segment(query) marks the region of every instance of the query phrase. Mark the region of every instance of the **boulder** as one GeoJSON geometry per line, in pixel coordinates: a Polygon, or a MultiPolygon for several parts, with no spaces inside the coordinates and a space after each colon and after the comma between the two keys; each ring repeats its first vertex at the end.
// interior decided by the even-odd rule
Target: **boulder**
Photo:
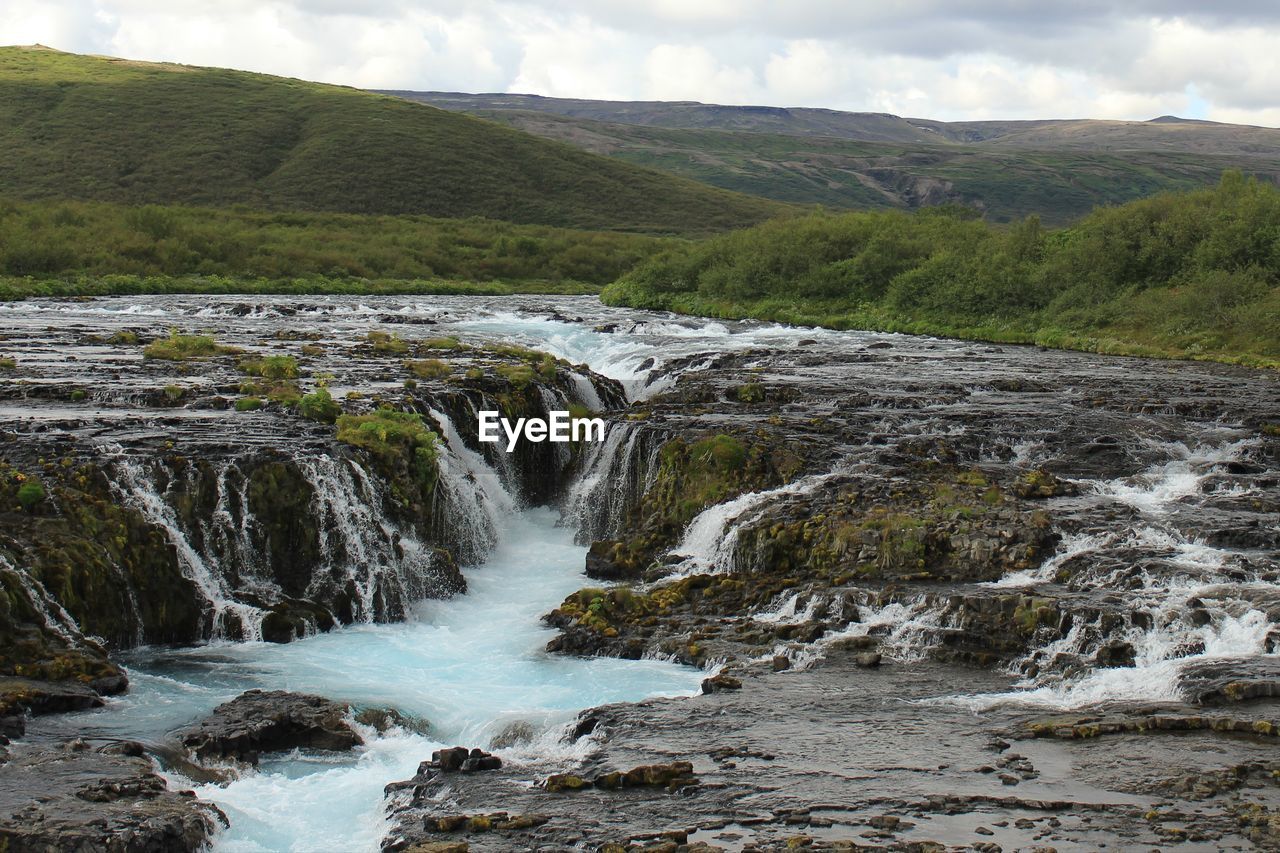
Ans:
{"type": "Polygon", "coordinates": [[[190,791],[171,791],[137,749],[119,745],[95,751],[81,740],[55,745],[20,747],[0,769],[0,848],[9,851],[160,851],[205,849],[217,831],[228,824],[225,816],[216,806],[197,800],[190,791]]]}
{"type": "Polygon", "coordinates": [[[362,740],[345,720],[349,706],[317,696],[278,691],[251,690],[231,701],[217,707],[210,716],[200,723],[179,733],[181,740],[201,760],[229,759],[257,765],[260,753],[298,748],[331,751],[345,751],[361,744],[362,740]]]}
{"type": "Polygon", "coordinates": [[[737,690],[741,689],[742,684],[741,680],[724,672],[721,672],[702,681],[701,686],[702,693],[707,694],[737,690]]]}
{"type": "Polygon", "coordinates": [[[435,751],[429,762],[423,762],[418,769],[418,776],[428,775],[433,770],[447,773],[456,772],[472,772],[501,769],[502,763],[501,758],[476,748],[469,749],[459,746],[435,751]]]}

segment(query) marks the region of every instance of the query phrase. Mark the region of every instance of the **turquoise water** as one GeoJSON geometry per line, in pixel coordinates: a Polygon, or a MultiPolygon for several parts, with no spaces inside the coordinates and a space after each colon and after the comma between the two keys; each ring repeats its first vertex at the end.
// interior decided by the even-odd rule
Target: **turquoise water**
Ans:
{"type": "MultiPolygon", "coordinates": [[[[554,633],[539,620],[568,594],[589,582],[582,573],[585,549],[572,543],[572,531],[556,525],[559,514],[543,507],[510,515],[500,543],[486,563],[468,572],[469,593],[447,601],[425,602],[407,624],[354,626],[281,646],[262,643],[223,644],[135,656],[130,667],[132,690],[102,711],[62,717],[62,724],[82,732],[152,739],[201,717],[219,703],[253,687],[315,693],[361,706],[392,707],[430,722],[428,737],[396,729],[384,736],[366,730],[368,744],[353,755],[277,757],[232,783],[195,785],[198,795],[221,806],[231,820],[231,828],[218,839],[217,851],[376,850],[384,830],[383,788],[389,782],[408,778],[440,745],[488,746],[491,738],[516,720],[530,723],[537,734],[535,741],[499,751],[508,764],[527,767],[531,779],[568,765],[583,747],[561,743],[563,728],[582,709],[606,703],[695,694],[705,673],[666,662],[553,656],[543,650],[554,633]]],[[[175,784],[192,787],[191,781],[173,777],[175,784]]]]}

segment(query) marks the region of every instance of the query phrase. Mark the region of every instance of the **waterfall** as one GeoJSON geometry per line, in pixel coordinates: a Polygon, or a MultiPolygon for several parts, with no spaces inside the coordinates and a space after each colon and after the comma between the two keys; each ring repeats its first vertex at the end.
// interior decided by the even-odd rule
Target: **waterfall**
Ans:
{"type": "Polygon", "coordinates": [[[332,587],[353,592],[352,618],[367,622],[402,612],[409,603],[433,595],[438,580],[433,549],[421,541],[412,531],[401,528],[385,516],[383,486],[357,463],[340,455],[297,456],[294,460],[313,488],[312,510],[318,522],[324,565],[313,573],[306,597],[323,599],[332,587]]]}
{"type": "Polygon", "coordinates": [[[475,563],[484,559],[496,544],[503,521],[517,510],[517,501],[509,492],[496,471],[488,464],[483,456],[467,446],[451,418],[443,411],[433,408],[428,410],[440,430],[443,439],[438,458],[440,470],[439,486],[445,494],[443,505],[450,536],[458,541],[457,554],[460,563],[475,563]]]}
{"type": "Polygon", "coordinates": [[[589,377],[575,371],[570,374],[576,391],[578,401],[593,412],[599,412],[608,408],[602,400],[594,384],[589,377]]]}
{"type": "MultiPolygon", "coordinates": [[[[551,411],[565,410],[567,406],[567,400],[559,391],[543,386],[539,386],[544,409],[548,416],[551,411]]],[[[554,454],[554,462],[557,480],[572,461],[572,451],[568,443],[555,442],[549,444],[554,454]]]]}
{"type": "Polygon", "coordinates": [[[24,571],[20,570],[4,555],[0,553],[0,574],[10,578],[21,588],[32,608],[39,615],[44,626],[69,646],[77,645],[82,638],[82,634],[76,622],[55,598],[49,594],[45,588],[24,571]]]}
{"type": "Polygon", "coordinates": [[[208,634],[216,638],[233,638],[237,628],[242,640],[260,640],[263,612],[258,608],[233,599],[222,575],[191,543],[190,539],[181,526],[176,512],[159,491],[155,477],[143,464],[126,456],[118,456],[115,462],[111,486],[123,503],[137,510],[151,523],[162,529],[175,549],[184,575],[195,584],[201,593],[211,614],[208,634]]]}
{"type": "Polygon", "coordinates": [[[615,538],[621,532],[634,505],[652,485],[657,473],[661,437],[652,431],[631,423],[613,423],[607,431],[605,441],[590,444],[582,461],[580,474],[574,481],[564,501],[564,522],[577,531],[577,539],[582,545],[597,539],[615,538]]]}
{"type": "Polygon", "coordinates": [[[823,474],[808,476],[774,489],[747,493],[729,501],[708,508],[695,517],[686,528],[680,543],[670,553],[683,558],[677,569],[677,574],[684,575],[710,571],[726,572],[735,570],[735,548],[742,528],[762,515],[754,510],[762,510],[775,499],[809,494],[837,476],[839,470],[823,474]]]}
{"type": "Polygon", "coordinates": [[[1183,676],[1206,663],[1276,654],[1274,628],[1260,607],[1273,587],[1274,563],[1240,551],[1212,546],[1179,528],[1176,509],[1205,494],[1206,482],[1226,464],[1237,460],[1255,442],[1247,440],[1191,448],[1180,442],[1156,444],[1169,457],[1136,476],[1091,483],[1091,491],[1102,506],[1120,504],[1133,509],[1141,520],[1128,529],[1078,532],[1063,539],[1056,553],[1038,570],[1006,576],[992,586],[1019,586],[1052,582],[1058,571],[1070,564],[1069,589],[1124,589],[1123,608],[1072,616],[1070,629],[1060,635],[1054,632],[1012,662],[1008,670],[1020,679],[1013,692],[949,699],[979,710],[1006,703],[1057,708],[1080,708],[1104,701],[1178,701],[1186,699],[1183,676]],[[1117,665],[1107,651],[1121,648],[1130,660],[1117,665]],[[1139,559],[1143,570],[1132,571],[1139,559]]]}

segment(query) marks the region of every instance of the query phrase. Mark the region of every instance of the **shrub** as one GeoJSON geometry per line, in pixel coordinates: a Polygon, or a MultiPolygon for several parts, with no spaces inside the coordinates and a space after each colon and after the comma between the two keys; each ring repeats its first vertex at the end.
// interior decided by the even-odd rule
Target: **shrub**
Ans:
{"type": "Polygon", "coordinates": [[[506,364],[496,367],[497,372],[515,386],[523,387],[536,380],[536,375],[532,367],[526,364],[506,364]]]}
{"type": "Polygon", "coordinates": [[[720,434],[697,442],[690,447],[690,458],[702,466],[723,472],[729,472],[741,467],[746,462],[747,448],[741,441],[729,435],[720,434]]]}
{"type": "Polygon", "coordinates": [[[235,408],[237,412],[245,412],[258,410],[262,408],[264,402],[260,397],[254,396],[244,396],[235,401],[235,408]]]}
{"type": "Polygon", "coordinates": [[[297,410],[300,415],[309,419],[324,423],[335,423],[337,419],[342,413],[341,407],[333,398],[327,388],[321,387],[312,392],[301,397],[297,406],[297,410]]]}
{"type": "Polygon", "coordinates": [[[0,370],[15,370],[17,366],[16,359],[9,357],[0,358],[0,370]]]}
{"type": "Polygon", "coordinates": [[[243,361],[239,366],[240,370],[246,374],[278,381],[298,378],[299,373],[297,359],[290,356],[276,355],[254,360],[243,361]]]}
{"type": "Polygon", "coordinates": [[[404,465],[415,476],[422,488],[429,491],[434,485],[438,475],[437,462],[437,435],[425,426],[420,415],[383,408],[372,413],[359,415],[344,414],[337,418],[337,440],[366,451],[392,470],[404,465]]]}
{"type": "Polygon", "coordinates": [[[404,365],[417,377],[423,379],[438,379],[445,378],[451,373],[451,369],[447,363],[438,359],[425,359],[427,360],[407,361],[404,365]]]}
{"type": "Polygon", "coordinates": [[[19,503],[24,509],[29,511],[46,499],[46,492],[42,484],[37,480],[31,479],[23,483],[17,490],[17,498],[19,503]]]}
{"type": "Polygon", "coordinates": [[[234,348],[220,346],[211,335],[181,335],[176,329],[171,331],[169,337],[152,342],[143,349],[144,358],[179,361],[212,357],[221,354],[235,352],[234,348]]]}
{"type": "Polygon", "coordinates": [[[369,332],[366,337],[367,341],[371,343],[375,352],[383,353],[402,354],[408,352],[408,344],[398,336],[375,330],[369,332]]]}

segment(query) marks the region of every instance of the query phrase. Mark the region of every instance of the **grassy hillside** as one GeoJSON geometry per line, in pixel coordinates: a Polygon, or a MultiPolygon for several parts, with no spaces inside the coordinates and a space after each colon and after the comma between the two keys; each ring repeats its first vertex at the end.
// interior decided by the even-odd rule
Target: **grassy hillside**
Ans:
{"type": "Polygon", "coordinates": [[[705,233],[758,222],[781,211],[779,205],[619,162],[470,117],[367,92],[242,72],[89,57],[36,48],[0,48],[0,197],[23,199],[63,198],[140,204],[243,205],[272,209],[486,218],[569,227],[668,233],[705,233]]]}
{"type": "Polygon", "coordinates": [[[608,303],[724,317],[751,317],[842,328],[877,329],[1132,354],[1207,358],[1280,367],[1280,189],[1230,172],[1212,189],[1157,197],[1097,211],[1069,229],[1047,232],[1034,217],[1008,228],[994,227],[957,208],[916,213],[864,213],[816,216],[765,225],[662,253],[604,290],[608,303]]]}
{"type": "Polygon", "coordinates": [[[720,130],[690,130],[603,123],[530,111],[496,110],[476,114],[548,138],[563,140],[592,152],[667,171],[727,189],[793,203],[852,209],[910,209],[939,204],[960,204],[979,210],[992,222],[1009,222],[1037,213],[1048,224],[1067,224],[1098,206],[1122,203],[1166,191],[1212,186],[1224,171],[1235,167],[1267,180],[1280,181],[1280,147],[1274,156],[1220,156],[1179,152],[1094,153],[1074,150],[1035,151],[996,147],[870,142],[823,137],[720,130]]]}
{"type": "Polygon", "coordinates": [[[818,136],[860,141],[923,144],[949,143],[967,146],[997,146],[1043,150],[1080,150],[1096,152],[1173,151],[1188,153],[1247,155],[1280,152],[1280,129],[1182,119],[1166,115],[1147,121],[1129,121],[1081,119],[946,121],[904,117],[883,113],[853,112],[816,108],[717,105],[694,102],[637,101],[633,102],[556,98],[516,94],[475,94],[440,92],[393,92],[400,96],[448,109],[473,113],[492,110],[532,111],[600,122],[684,129],[713,129],[802,136],[818,136]]]}
{"type": "Polygon", "coordinates": [[[989,220],[1008,223],[1036,213],[1048,224],[1067,224],[1098,206],[1122,203],[1162,192],[1212,186],[1224,170],[1232,169],[1280,183],[1280,130],[1168,119],[1139,122],[1095,121],[941,122],[829,110],[733,107],[688,103],[590,101],[515,95],[469,95],[445,93],[402,93],[408,97],[475,115],[638,165],[657,168],[722,188],[795,204],[851,209],[911,209],[940,204],[961,204],[982,211],[989,220]]]}
{"type": "Polygon", "coordinates": [[[0,202],[0,275],[41,278],[114,275],[155,276],[209,276],[275,279],[321,277],[332,279],[458,279],[474,281],[571,282],[602,286],[664,248],[682,244],[680,240],[642,235],[584,231],[471,219],[235,210],[161,206],[134,207],[98,202],[0,202]]]}

